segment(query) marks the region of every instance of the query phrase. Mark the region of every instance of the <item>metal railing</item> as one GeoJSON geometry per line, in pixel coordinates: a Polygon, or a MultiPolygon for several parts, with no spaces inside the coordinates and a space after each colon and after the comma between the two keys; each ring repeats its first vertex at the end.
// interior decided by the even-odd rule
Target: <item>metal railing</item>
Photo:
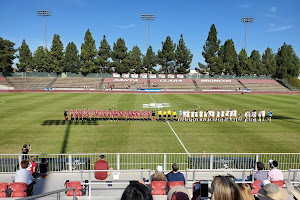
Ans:
{"type": "Polygon", "coordinates": [[[81,170],[93,170],[94,168],[95,162],[99,160],[100,155],[105,154],[105,159],[109,164],[109,165],[115,169],[156,169],[157,165],[162,165],[164,170],[171,170],[172,164],[176,162],[179,166],[179,169],[183,170],[188,169],[247,169],[256,168],[256,161],[264,162],[266,170],[270,170],[268,162],[270,159],[275,160],[279,163],[279,169],[286,171],[290,169],[300,169],[300,153],[190,153],[189,155],[185,153],[93,153],[91,154],[31,154],[27,155],[19,154],[0,154],[0,173],[13,173],[20,168],[19,163],[24,159],[29,159],[30,156],[35,156],[38,168],[42,158],[46,158],[47,160],[49,172],[78,172],[81,170]]]}
{"type": "Polygon", "coordinates": [[[66,192],[70,190],[73,190],[73,198],[71,199],[76,200],[76,192],[75,188],[71,187],[72,188],[67,188],[53,191],[40,194],[26,197],[18,199],[21,200],[26,200],[35,199],[51,195],[56,194],[57,194],[57,200],[60,200],[60,193],[62,192],[66,192]]]}
{"type": "Polygon", "coordinates": [[[300,184],[300,177],[298,177],[299,172],[300,174],[300,169],[289,169],[288,172],[288,182],[291,183],[296,184],[300,184]]]}

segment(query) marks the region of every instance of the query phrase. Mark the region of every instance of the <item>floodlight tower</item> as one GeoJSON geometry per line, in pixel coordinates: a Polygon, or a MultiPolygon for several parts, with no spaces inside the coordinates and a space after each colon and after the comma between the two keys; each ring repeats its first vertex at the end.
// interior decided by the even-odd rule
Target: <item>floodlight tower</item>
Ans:
{"type": "Polygon", "coordinates": [[[245,40],[245,50],[246,50],[247,36],[247,25],[249,22],[252,23],[254,19],[253,17],[242,17],[242,22],[246,23],[246,27],[245,40]]]}
{"type": "Polygon", "coordinates": [[[45,41],[45,50],[47,48],[46,37],[46,31],[45,18],[46,16],[50,16],[50,11],[44,10],[41,10],[37,11],[38,16],[43,16],[44,18],[44,27],[45,41]]]}
{"type": "Polygon", "coordinates": [[[148,42],[149,36],[148,37],[149,33],[148,21],[150,20],[154,20],[155,19],[155,15],[153,14],[141,14],[141,19],[143,20],[147,20],[147,51],[149,46],[149,40],[148,42]]]}

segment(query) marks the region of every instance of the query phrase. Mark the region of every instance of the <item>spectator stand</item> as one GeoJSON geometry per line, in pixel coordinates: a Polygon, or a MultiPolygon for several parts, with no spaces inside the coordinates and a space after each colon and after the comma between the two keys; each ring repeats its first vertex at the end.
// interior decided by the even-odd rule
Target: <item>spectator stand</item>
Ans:
{"type": "Polygon", "coordinates": [[[286,92],[291,91],[285,87],[284,86],[280,84],[276,81],[272,79],[240,79],[239,81],[249,89],[252,91],[261,91],[278,92],[286,92]]]}
{"type": "Polygon", "coordinates": [[[195,79],[195,81],[201,91],[239,91],[244,89],[244,86],[236,79],[195,79]]]}

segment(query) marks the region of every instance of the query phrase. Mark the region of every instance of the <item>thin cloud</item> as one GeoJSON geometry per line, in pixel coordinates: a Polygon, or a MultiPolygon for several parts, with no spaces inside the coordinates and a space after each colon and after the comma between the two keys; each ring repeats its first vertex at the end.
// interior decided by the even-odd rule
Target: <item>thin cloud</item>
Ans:
{"type": "Polygon", "coordinates": [[[134,28],[135,26],[135,24],[130,24],[128,25],[114,25],[115,28],[124,29],[134,28]]]}
{"type": "Polygon", "coordinates": [[[270,9],[271,14],[272,13],[275,13],[277,10],[278,9],[274,6],[273,5],[270,9]]]}
{"type": "Polygon", "coordinates": [[[278,26],[277,26],[274,24],[270,24],[270,26],[267,32],[274,32],[285,31],[290,29],[293,28],[293,25],[278,26]]]}

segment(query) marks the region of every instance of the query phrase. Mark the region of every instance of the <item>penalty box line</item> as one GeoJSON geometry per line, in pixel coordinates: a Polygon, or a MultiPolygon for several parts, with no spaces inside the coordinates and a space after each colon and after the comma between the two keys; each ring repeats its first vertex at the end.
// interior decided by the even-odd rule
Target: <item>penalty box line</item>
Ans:
{"type": "MultiPolygon", "coordinates": [[[[168,120],[167,123],[174,134],[184,149],[188,155],[190,158],[191,156],[189,152],[188,152],[185,146],[182,142],[181,140],[176,133],[170,124],[168,120]]],[[[149,94],[154,104],[156,105],[156,103],[151,95],[152,94],[149,94]]]]}

